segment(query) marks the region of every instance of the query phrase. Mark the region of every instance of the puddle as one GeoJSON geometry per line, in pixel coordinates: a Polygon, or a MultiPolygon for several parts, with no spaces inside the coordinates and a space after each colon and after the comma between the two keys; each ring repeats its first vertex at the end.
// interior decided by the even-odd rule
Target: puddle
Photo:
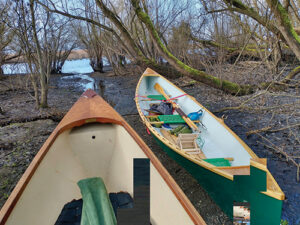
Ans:
{"type": "Polygon", "coordinates": [[[58,87],[69,88],[78,88],[83,91],[84,91],[88,89],[98,90],[95,80],[88,75],[84,74],[75,74],[77,75],[72,75],[60,77],[59,82],[58,80],[57,85],[58,87]]]}

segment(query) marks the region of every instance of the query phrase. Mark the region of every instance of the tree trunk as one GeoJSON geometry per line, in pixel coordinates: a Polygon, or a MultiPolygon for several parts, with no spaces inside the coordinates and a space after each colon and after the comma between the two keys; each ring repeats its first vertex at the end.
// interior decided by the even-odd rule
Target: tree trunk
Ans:
{"type": "Polygon", "coordinates": [[[299,61],[300,61],[300,38],[297,33],[294,29],[293,27],[287,11],[278,0],[267,0],[267,2],[270,7],[274,13],[277,20],[278,21],[277,26],[290,48],[294,53],[299,61]]]}
{"type": "Polygon", "coordinates": [[[278,22],[277,23],[269,20],[263,16],[260,16],[256,10],[251,7],[249,7],[238,0],[222,0],[231,6],[233,11],[246,15],[252,18],[272,32],[280,37],[280,39],[285,41],[296,56],[300,62],[300,38],[297,33],[298,29],[294,29],[291,22],[289,18],[288,12],[278,0],[267,0],[267,3],[271,9],[274,13],[276,18],[278,22]]]}
{"type": "Polygon", "coordinates": [[[91,63],[90,63],[93,70],[96,72],[104,73],[103,68],[103,62],[102,58],[98,59],[98,58],[94,59],[91,59],[91,63]]]}
{"type": "Polygon", "coordinates": [[[31,73],[30,76],[31,81],[34,91],[34,95],[36,103],[36,107],[38,108],[40,107],[39,94],[37,82],[35,77],[34,77],[35,75],[31,73]]]}
{"type": "Polygon", "coordinates": [[[149,63],[150,60],[147,58],[145,56],[139,47],[131,36],[124,24],[118,19],[120,17],[117,15],[112,11],[104,4],[103,0],[96,0],[96,3],[100,9],[101,9],[103,14],[117,27],[121,34],[122,35],[119,35],[123,37],[129,52],[131,56],[132,56],[138,60],[139,61],[144,61],[145,63],[149,63]]]}
{"type": "MultiPolygon", "coordinates": [[[[44,108],[48,107],[47,101],[48,85],[48,78],[46,70],[44,67],[45,65],[45,61],[43,60],[42,51],[39,41],[37,33],[36,24],[35,14],[34,7],[34,0],[30,0],[29,4],[30,8],[30,11],[32,22],[33,39],[36,46],[34,47],[36,48],[38,65],[34,65],[38,68],[38,72],[40,76],[39,79],[40,79],[41,91],[41,96],[40,107],[44,108]]],[[[49,71],[50,73],[50,68],[49,71]]]]}
{"type": "Polygon", "coordinates": [[[162,56],[175,68],[181,73],[201,82],[213,87],[220,89],[228,93],[239,95],[249,94],[249,93],[253,92],[253,86],[247,85],[241,85],[226,80],[222,80],[218,78],[201,71],[195,69],[190,67],[179,60],[171,53],[168,50],[161,41],[155,28],[148,14],[143,11],[139,5],[139,0],[131,0],[131,4],[132,4],[139,19],[145,24],[156,47],[162,56]]]}
{"type": "Polygon", "coordinates": [[[47,108],[48,106],[47,102],[48,86],[45,81],[43,82],[42,80],[41,85],[41,98],[40,107],[43,108],[47,108]]]}
{"type": "Polygon", "coordinates": [[[1,64],[0,67],[0,80],[4,79],[4,74],[1,64]]]}
{"type": "Polygon", "coordinates": [[[93,42],[91,47],[94,49],[90,49],[89,52],[91,64],[91,66],[95,72],[97,72],[104,73],[103,68],[103,49],[101,45],[100,46],[97,42],[93,42]]]}

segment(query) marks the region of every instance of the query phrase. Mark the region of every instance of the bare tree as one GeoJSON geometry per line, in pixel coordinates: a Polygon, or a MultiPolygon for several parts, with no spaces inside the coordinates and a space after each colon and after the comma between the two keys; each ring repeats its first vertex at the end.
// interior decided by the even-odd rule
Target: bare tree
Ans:
{"type": "MultiPolygon", "coordinates": [[[[103,19],[99,20],[95,20],[95,18],[87,17],[82,16],[83,10],[79,11],[75,10],[73,11],[63,7],[57,7],[51,0],[47,0],[48,5],[40,1],[36,1],[44,7],[47,11],[69,17],[70,18],[85,21],[98,27],[104,35],[101,37],[104,37],[104,42],[105,52],[109,60],[111,59],[112,64],[122,67],[123,62],[125,57],[133,63],[143,66],[149,66],[162,73],[166,72],[165,67],[159,64],[162,60],[161,56],[155,48],[152,40],[149,36],[149,34],[146,28],[137,18],[135,14],[129,6],[130,2],[125,1],[116,8],[112,3],[108,4],[101,1],[94,1],[101,10],[97,13],[101,13],[103,19]]],[[[174,11],[173,19],[180,14],[180,9],[179,12],[174,11]]],[[[172,23],[163,21],[161,24],[167,24],[166,27],[172,23]]],[[[61,5],[67,5],[62,0],[61,5]]],[[[85,0],[83,5],[86,5],[87,0],[85,0]]],[[[174,69],[172,71],[177,73],[174,69]]],[[[172,12],[168,13],[172,15],[172,12]]]]}
{"type": "MultiPolygon", "coordinates": [[[[84,17],[65,8],[57,8],[52,1],[48,0],[50,7],[40,2],[48,11],[60,14],[75,19],[79,19],[97,26],[100,30],[96,32],[104,31],[112,38],[112,42],[108,47],[109,52],[105,54],[113,61],[118,58],[115,54],[121,53],[139,65],[152,67],[160,72],[165,73],[162,63],[165,60],[180,73],[228,93],[240,95],[251,93],[256,89],[266,85],[261,83],[253,85],[237,83],[208,73],[192,65],[203,64],[196,62],[206,57],[207,51],[202,49],[203,55],[199,52],[199,46],[208,45],[214,47],[215,55],[220,56],[221,62],[231,61],[234,65],[245,56],[263,60],[265,65],[275,73],[281,60],[281,47],[285,43],[292,46],[283,33],[271,19],[277,18],[275,5],[268,11],[265,5],[254,4],[251,8],[241,2],[230,1],[216,2],[210,5],[212,12],[208,6],[208,1],[201,1],[200,6],[205,9],[207,15],[196,15],[197,11],[192,8],[192,4],[181,7],[182,11],[178,10],[178,14],[171,11],[171,15],[180,15],[171,19],[165,18],[163,14],[166,4],[174,4],[157,0],[152,2],[133,0],[123,1],[117,6],[111,1],[96,0],[95,2],[103,19],[99,21],[88,15],[84,17]],[[204,25],[203,37],[208,38],[206,32],[210,29],[210,36],[212,40],[202,39],[195,36],[197,27],[195,20],[201,17],[199,29],[204,25]],[[189,30],[180,28],[180,22],[185,21],[184,17],[191,21],[189,30]],[[252,18],[256,22],[245,20],[245,17],[239,17],[238,13],[242,13],[252,18]],[[177,38],[183,39],[177,42],[181,49],[175,47],[176,39],[174,35],[177,29],[177,38]],[[117,53],[112,51],[117,45],[122,47],[117,49],[117,53]],[[190,18],[185,14],[193,14],[194,18],[190,18]],[[212,22],[207,22],[209,17],[213,18],[212,22]],[[221,13],[221,21],[216,13],[221,13]],[[183,35],[179,33],[191,33],[188,35],[183,35]],[[264,10],[266,15],[259,14],[264,10]],[[177,27],[171,25],[177,22],[177,27]],[[277,40],[283,40],[283,44],[277,40]],[[169,32],[172,28],[174,32],[169,32]]],[[[103,47],[110,43],[104,37],[105,42],[101,42],[103,47]]]]}
{"type": "Polygon", "coordinates": [[[59,72],[71,49],[74,48],[74,44],[70,43],[68,39],[69,36],[65,34],[66,30],[64,28],[66,21],[56,17],[39,6],[35,2],[35,0],[30,0],[28,5],[25,1],[17,1],[14,5],[14,12],[16,16],[16,20],[12,22],[11,28],[12,26],[16,35],[16,40],[19,52],[21,50],[22,57],[28,65],[28,70],[33,88],[36,102],[36,106],[44,108],[48,106],[47,100],[50,76],[51,72],[59,72]]]}
{"type": "Polygon", "coordinates": [[[280,38],[287,43],[287,44],[294,53],[300,62],[300,38],[297,32],[297,27],[294,27],[294,24],[299,24],[299,13],[298,6],[299,2],[291,1],[285,1],[285,6],[278,0],[267,0],[267,5],[261,5],[260,7],[257,5],[247,4],[237,0],[223,0],[227,5],[226,9],[242,14],[246,15],[253,19],[276,35],[279,35],[280,38]],[[271,9],[272,19],[270,20],[264,15],[268,15],[268,8],[271,9]],[[295,23],[294,23],[293,19],[296,19],[295,23]]]}
{"type": "MultiPolygon", "coordinates": [[[[236,83],[225,80],[222,80],[218,78],[199,70],[190,67],[175,57],[166,47],[162,42],[148,14],[141,8],[139,0],[131,0],[132,5],[134,8],[136,13],[139,18],[146,26],[154,42],[156,47],[162,56],[173,66],[180,72],[197,80],[207,84],[213,87],[221,89],[229,93],[236,94],[245,94],[249,93],[253,91],[252,87],[248,85],[240,85],[236,83]]],[[[145,4],[143,7],[146,8],[145,4]]]]}
{"type": "Polygon", "coordinates": [[[73,25],[75,32],[76,32],[80,42],[81,42],[84,48],[86,49],[89,56],[91,66],[95,72],[98,72],[103,73],[103,52],[104,50],[102,36],[102,31],[96,26],[92,24],[86,23],[82,25],[78,25],[78,23],[75,25],[73,25]]]}
{"type": "Polygon", "coordinates": [[[60,18],[59,20],[54,20],[53,22],[53,17],[52,15],[52,19],[49,23],[49,28],[47,32],[50,49],[49,47],[50,52],[49,54],[51,57],[51,74],[58,74],[62,72],[62,68],[65,62],[71,53],[73,49],[75,49],[78,45],[78,43],[75,36],[73,31],[69,25],[68,27],[69,21],[67,21],[61,22],[60,18]]]}
{"type": "Polygon", "coordinates": [[[8,26],[6,21],[8,20],[10,7],[10,2],[6,0],[5,4],[4,2],[0,2],[0,81],[3,77],[3,73],[4,74],[2,67],[3,63],[4,64],[11,59],[15,57],[12,53],[9,53],[8,48],[13,39],[13,30],[8,26]]]}

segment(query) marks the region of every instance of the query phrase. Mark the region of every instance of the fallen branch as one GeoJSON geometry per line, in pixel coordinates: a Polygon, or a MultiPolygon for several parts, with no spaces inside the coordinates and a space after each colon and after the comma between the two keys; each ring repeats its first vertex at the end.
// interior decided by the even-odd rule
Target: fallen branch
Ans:
{"type": "Polygon", "coordinates": [[[272,127],[271,126],[267,126],[269,127],[265,127],[260,129],[253,130],[246,132],[247,137],[248,136],[252,134],[257,134],[257,133],[269,131],[272,127]]]}
{"type": "Polygon", "coordinates": [[[300,73],[300,66],[299,66],[295,68],[280,82],[284,83],[287,83],[299,73],[300,73]]]}
{"type": "Polygon", "coordinates": [[[296,176],[297,178],[297,182],[299,182],[299,170],[300,164],[299,164],[294,160],[292,156],[289,155],[285,152],[276,146],[269,140],[263,136],[258,133],[256,133],[257,135],[270,144],[270,145],[265,144],[267,143],[263,143],[259,141],[257,142],[261,144],[262,144],[268,148],[274,150],[275,152],[280,154],[284,156],[285,157],[287,162],[289,161],[293,163],[297,168],[297,172],[296,176]]]}
{"type": "Polygon", "coordinates": [[[276,132],[291,128],[298,127],[300,127],[300,123],[296,124],[295,124],[284,127],[278,129],[267,131],[270,132],[276,132]]]}
{"type": "Polygon", "coordinates": [[[261,95],[266,93],[266,91],[262,91],[264,92],[261,92],[255,95],[243,102],[238,106],[230,107],[225,107],[219,110],[213,112],[216,113],[223,112],[229,110],[238,110],[242,108],[247,108],[247,106],[243,106],[247,103],[255,98],[259,97],[261,95]]]}
{"type": "MultiPolygon", "coordinates": [[[[285,157],[287,162],[292,162],[297,168],[297,170],[296,177],[298,183],[300,180],[299,174],[300,172],[300,162],[299,164],[295,161],[294,157],[293,157],[289,155],[281,149],[279,148],[271,142],[271,141],[260,134],[258,133],[253,133],[255,134],[259,136],[259,137],[265,141],[271,145],[258,141],[257,142],[259,143],[270,149],[271,149],[277,153],[278,153],[285,157]]],[[[246,128],[242,123],[238,123],[242,126],[246,128]]]]}
{"type": "Polygon", "coordinates": [[[229,107],[225,107],[219,110],[214,111],[214,113],[218,113],[230,110],[241,110],[258,111],[266,111],[281,108],[290,107],[294,107],[298,108],[299,107],[296,107],[300,105],[300,101],[297,101],[293,103],[290,103],[279,105],[267,107],[257,107],[257,108],[246,106],[244,105],[247,103],[251,100],[255,98],[260,96],[261,95],[266,93],[264,92],[262,92],[258,94],[243,102],[238,106],[229,107]]]}
{"type": "Polygon", "coordinates": [[[9,155],[13,153],[18,149],[16,147],[15,149],[1,156],[0,155],[0,159],[4,158],[9,155]]]}
{"type": "Polygon", "coordinates": [[[49,119],[53,120],[55,122],[60,122],[60,121],[64,116],[65,114],[62,112],[58,112],[54,113],[45,115],[40,115],[34,116],[27,118],[15,118],[2,121],[0,121],[0,127],[7,126],[13,123],[20,123],[33,122],[33,121],[49,119]]]}
{"type": "Polygon", "coordinates": [[[270,126],[264,127],[260,129],[253,130],[246,132],[247,137],[248,136],[252,134],[255,134],[263,132],[276,132],[281,131],[287,129],[293,128],[296,127],[300,127],[300,122],[299,124],[295,124],[286,126],[281,128],[271,130],[271,128],[274,126],[270,126]]]}

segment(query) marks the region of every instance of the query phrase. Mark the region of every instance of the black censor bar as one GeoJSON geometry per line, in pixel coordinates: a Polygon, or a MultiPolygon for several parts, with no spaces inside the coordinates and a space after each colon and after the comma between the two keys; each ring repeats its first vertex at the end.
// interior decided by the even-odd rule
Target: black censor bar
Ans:
{"type": "Polygon", "coordinates": [[[150,225],[150,160],[148,159],[138,158],[140,159],[134,159],[134,199],[134,207],[132,208],[118,209],[117,214],[117,225],[150,225]]]}

